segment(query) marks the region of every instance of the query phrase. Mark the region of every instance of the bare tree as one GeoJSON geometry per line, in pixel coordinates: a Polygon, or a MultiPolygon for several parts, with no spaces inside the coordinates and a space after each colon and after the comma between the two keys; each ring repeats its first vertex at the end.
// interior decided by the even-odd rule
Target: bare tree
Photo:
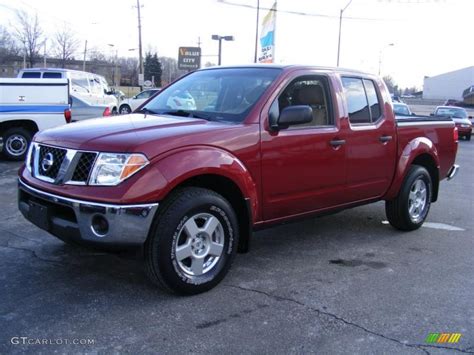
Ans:
{"type": "Polygon", "coordinates": [[[15,28],[15,35],[20,43],[21,43],[25,52],[27,60],[31,68],[34,66],[35,60],[39,55],[40,48],[44,43],[43,31],[39,23],[38,15],[36,14],[32,18],[27,12],[20,10],[16,12],[17,21],[17,25],[15,28]]]}
{"type": "Polygon", "coordinates": [[[5,57],[10,56],[15,56],[19,54],[19,49],[11,35],[11,34],[4,26],[0,26],[0,63],[5,57]]]}
{"type": "Polygon", "coordinates": [[[55,56],[61,60],[62,68],[65,68],[66,61],[73,59],[74,54],[78,48],[79,42],[75,36],[74,32],[64,24],[63,28],[57,31],[53,40],[54,44],[54,52],[55,56]]]}

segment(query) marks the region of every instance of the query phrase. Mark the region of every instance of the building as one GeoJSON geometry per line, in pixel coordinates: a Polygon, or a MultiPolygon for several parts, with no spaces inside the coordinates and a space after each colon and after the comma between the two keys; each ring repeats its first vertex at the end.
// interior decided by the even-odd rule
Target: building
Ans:
{"type": "MultiPolygon", "coordinates": [[[[121,73],[120,66],[104,61],[86,61],[85,71],[97,74],[104,76],[109,84],[120,83],[121,77],[121,73]]],[[[0,77],[9,78],[16,77],[19,72],[24,66],[23,57],[19,56],[9,56],[0,58],[0,77]]],[[[65,69],[78,70],[83,71],[83,60],[66,60],[64,67],[65,69]]],[[[61,59],[53,58],[46,58],[46,68],[63,68],[63,63],[61,59]]],[[[34,66],[39,68],[44,66],[44,62],[43,59],[38,59],[34,66]]]]}
{"type": "Polygon", "coordinates": [[[474,66],[469,67],[431,77],[424,77],[423,95],[423,99],[439,99],[443,100],[452,99],[463,101],[463,91],[465,90],[474,84],[474,66]]]}

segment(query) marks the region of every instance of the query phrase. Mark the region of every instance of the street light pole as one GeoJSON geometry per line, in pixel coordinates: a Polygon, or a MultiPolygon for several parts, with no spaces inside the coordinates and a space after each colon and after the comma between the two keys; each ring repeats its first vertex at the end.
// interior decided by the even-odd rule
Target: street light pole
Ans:
{"type": "Polygon", "coordinates": [[[212,40],[216,40],[219,42],[218,45],[218,65],[221,65],[222,45],[222,40],[229,41],[233,41],[234,39],[234,37],[232,36],[228,36],[212,35],[212,40]]]}
{"type": "Polygon", "coordinates": [[[338,41],[337,60],[337,67],[339,67],[340,59],[340,53],[341,35],[342,25],[343,13],[351,3],[353,1],[351,0],[350,0],[344,8],[340,10],[339,29],[338,41]]]}

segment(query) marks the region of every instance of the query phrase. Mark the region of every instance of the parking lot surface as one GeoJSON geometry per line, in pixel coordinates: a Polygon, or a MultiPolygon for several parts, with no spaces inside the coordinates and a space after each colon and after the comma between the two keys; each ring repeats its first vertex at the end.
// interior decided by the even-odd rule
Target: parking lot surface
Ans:
{"type": "Polygon", "coordinates": [[[454,180],[442,183],[438,202],[432,205],[427,224],[416,232],[402,233],[386,225],[383,202],[348,210],[333,215],[280,226],[255,233],[251,253],[238,255],[231,271],[221,284],[209,292],[191,297],[177,297],[161,292],[147,281],[140,258],[135,251],[113,254],[68,246],[24,220],[16,206],[16,172],[20,164],[0,161],[0,353],[114,353],[119,352],[142,353],[271,353],[371,354],[426,353],[474,353],[474,206],[473,202],[474,142],[461,141],[457,161],[462,168],[454,180]],[[462,333],[457,344],[430,344],[425,341],[429,333],[462,333]]]}

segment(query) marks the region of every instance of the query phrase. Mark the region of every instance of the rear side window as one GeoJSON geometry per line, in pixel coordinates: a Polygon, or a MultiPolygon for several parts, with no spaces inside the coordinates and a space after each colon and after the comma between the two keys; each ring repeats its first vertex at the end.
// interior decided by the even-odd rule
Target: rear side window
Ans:
{"type": "Polygon", "coordinates": [[[43,78],[48,79],[58,79],[62,78],[62,77],[61,73],[57,72],[44,72],[43,74],[43,78]]]}
{"type": "Polygon", "coordinates": [[[344,89],[348,107],[349,115],[349,119],[352,124],[369,124],[378,120],[381,116],[381,106],[374,83],[370,80],[350,77],[343,77],[342,82],[344,89]]]}
{"type": "Polygon", "coordinates": [[[39,72],[25,72],[22,74],[22,78],[26,78],[30,79],[35,78],[41,78],[41,73],[39,72]]]}
{"type": "Polygon", "coordinates": [[[371,122],[367,99],[364,87],[361,79],[355,78],[343,77],[342,80],[348,107],[349,115],[350,122],[355,124],[362,123],[369,123],[371,122]]]}
{"type": "Polygon", "coordinates": [[[372,122],[376,121],[380,118],[381,114],[381,109],[380,104],[378,98],[377,92],[374,85],[373,81],[365,79],[363,80],[366,91],[368,101],[370,109],[372,122]]]}

